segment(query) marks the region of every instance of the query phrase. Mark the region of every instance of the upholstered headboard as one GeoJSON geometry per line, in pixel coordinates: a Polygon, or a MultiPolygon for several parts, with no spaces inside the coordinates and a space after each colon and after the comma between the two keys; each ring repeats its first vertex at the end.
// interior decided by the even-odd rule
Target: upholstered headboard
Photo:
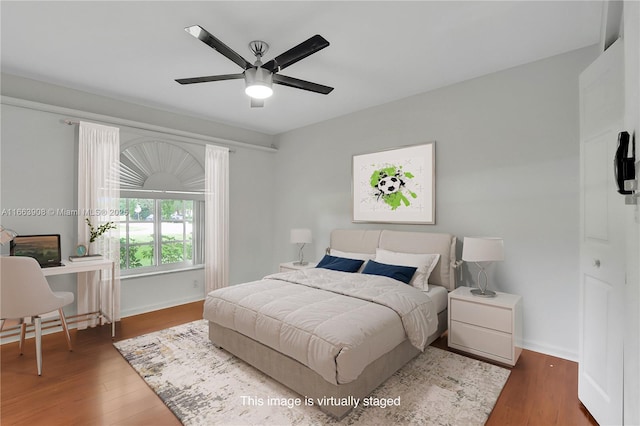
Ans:
{"type": "Polygon", "coordinates": [[[440,254],[440,259],[429,278],[429,283],[442,286],[451,291],[455,289],[455,275],[454,270],[455,260],[456,237],[450,234],[444,233],[410,232],[403,231],[377,230],[340,229],[331,231],[330,242],[330,248],[345,252],[375,254],[377,248],[398,252],[428,254],[440,254]]]}

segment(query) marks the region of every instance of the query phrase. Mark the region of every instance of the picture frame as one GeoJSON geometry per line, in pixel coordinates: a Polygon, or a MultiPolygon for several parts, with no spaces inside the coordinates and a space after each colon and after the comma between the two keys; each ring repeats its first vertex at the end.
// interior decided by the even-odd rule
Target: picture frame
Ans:
{"type": "Polygon", "coordinates": [[[352,222],[419,224],[435,224],[435,140],[423,144],[389,149],[372,153],[354,155],[352,165],[352,222]]]}

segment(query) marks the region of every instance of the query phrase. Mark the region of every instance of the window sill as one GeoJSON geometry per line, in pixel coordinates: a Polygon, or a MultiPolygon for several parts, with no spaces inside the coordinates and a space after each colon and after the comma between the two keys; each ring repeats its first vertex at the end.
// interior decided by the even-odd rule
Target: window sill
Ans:
{"type": "Polygon", "coordinates": [[[141,273],[134,273],[120,276],[120,281],[135,278],[147,277],[152,276],[169,274],[182,272],[196,270],[200,269],[204,269],[204,265],[202,263],[201,265],[197,265],[179,268],[180,269],[175,269],[160,271],[153,271],[141,273]]]}

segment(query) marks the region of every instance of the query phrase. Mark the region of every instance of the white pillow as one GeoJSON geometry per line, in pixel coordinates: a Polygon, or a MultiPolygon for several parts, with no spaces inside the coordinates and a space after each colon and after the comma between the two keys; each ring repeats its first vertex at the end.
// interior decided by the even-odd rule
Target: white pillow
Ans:
{"type": "Polygon", "coordinates": [[[382,263],[394,265],[416,267],[417,269],[409,284],[423,290],[428,290],[428,279],[431,273],[439,261],[440,254],[425,254],[403,253],[390,251],[377,248],[374,261],[382,263]]]}
{"type": "Polygon", "coordinates": [[[333,249],[329,249],[329,255],[337,257],[352,259],[364,260],[364,262],[357,272],[361,273],[368,260],[374,259],[375,255],[370,253],[364,253],[344,252],[333,249]]]}

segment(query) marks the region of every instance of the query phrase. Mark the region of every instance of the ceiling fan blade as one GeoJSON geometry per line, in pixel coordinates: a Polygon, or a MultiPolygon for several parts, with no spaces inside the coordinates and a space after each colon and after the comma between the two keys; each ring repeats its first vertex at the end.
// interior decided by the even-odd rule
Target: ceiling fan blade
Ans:
{"type": "Polygon", "coordinates": [[[273,83],[300,89],[322,94],[328,94],[335,88],[299,79],[278,74],[273,74],[273,83]]]}
{"type": "Polygon", "coordinates": [[[295,63],[320,50],[330,45],[329,42],[320,35],[316,35],[279,55],[262,66],[272,72],[277,72],[295,63]]]}
{"type": "Polygon", "coordinates": [[[251,98],[251,106],[252,108],[259,107],[264,107],[264,101],[263,99],[259,99],[251,98]]]}
{"type": "Polygon", "coordinates": [[[230,74],[198,77],[192,78],[176,79],[175,81],[183,85],[188,84],[200,83],[225,80],[240,79],[244,78],[244,73],[240,73],[236,74],[230,74]]]}
{"type": "Polygon", "coordinates": [[[203,28],[195,24],[194,26],[186,27],[185,30],[194,37],[197,38],[223,55],[235,63],[242,68],[245,69],[252,67],[252,64],[247,61],[241,56],[203,28]]]}

